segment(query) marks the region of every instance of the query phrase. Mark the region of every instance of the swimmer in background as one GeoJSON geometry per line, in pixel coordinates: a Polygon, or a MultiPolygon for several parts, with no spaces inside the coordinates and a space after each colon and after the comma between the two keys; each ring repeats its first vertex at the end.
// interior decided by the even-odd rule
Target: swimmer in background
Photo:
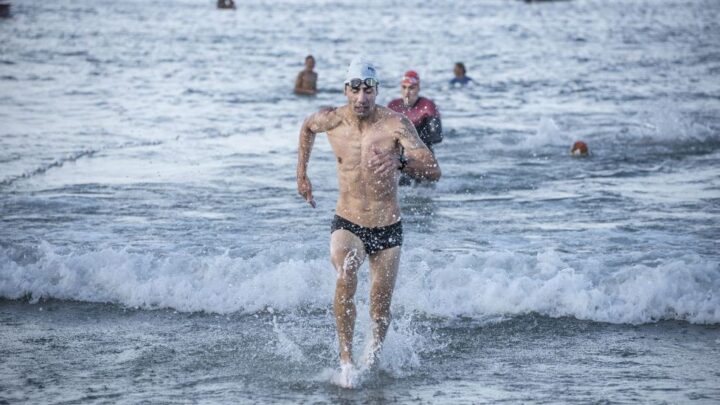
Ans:
{"type": "MultiPolygon", "coordinates": [[[[411,121],[422,141],[434,155],[433,145],[440,143],[443,139],[442,128],[440,114],[434,102],[430,99],[419,96],[420,88],[420,79],[417,72],[410,70],[405,73],[401,81],[401,98],[393,100],[388,104],[388,108],[404,115],[411,121]]],[[[408,185],[423,182],[420,180],[414,180],[403,174],[400,180],[400,185],[408,185]]]]}
{"type": "Polygon", "coordinates": [[[313,71],[315,64],[315,60],[312,55],[308,55],[305,59],[305,69],[298,73],[295,83],[294,92],[299,95],[316,95],[317,91],[317,73],[313,71]]]}
{"type": "Polygon", "coordinates": [[[235,5],[234,0],[218,0],[217,4],[217,8],[222,9],[236,9],[235,5]]]}
{"type": "Polygon", "coordinates": [[[334,303],[334,311],[339,342],[341,371],[340,384],[347,387],[353,387],[353,368],[352,351],[356,312],[354,297],[357,289],[359,268],[367,258],[370,264],[370,317],[372,321],[372,340],[364,362],[369,368],[375,364],[390,324],[390,304],[399,267],[403,232],[398,195],[398,181],[401,173],[437,182],[442,173],[433,155],[420,139],[410,121],[404,116],[375,103],[378,92],[379,81],[374,65],[357,57],[348,68],[343,88],[348,103],[339,107],[324,108],[306,118],[300,130],[297,172],[297,191],[311,207],[316,208],[312,185],[308,177],[307,169],[316,134],[325,132],[336,158],[339,194],[331,227],[330,250],[331,260],[337,275],[334,303]]]}
{"type": "Polygon", "coordinates": [[[449,81],[449,84],[454,87],[461,87],[475,82],[471,78],[466,75],[466,70],[465,65],[461,62],[457,62],[454,67],[453,72],[455,77],[449,81]]]}

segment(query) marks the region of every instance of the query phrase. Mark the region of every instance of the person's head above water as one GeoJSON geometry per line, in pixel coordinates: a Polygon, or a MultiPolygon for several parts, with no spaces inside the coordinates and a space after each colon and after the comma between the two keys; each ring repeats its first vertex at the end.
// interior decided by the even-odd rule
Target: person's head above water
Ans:
{"type": "Polygon", "coordinates": [[[464,63],[460,62],[457,62],[454,67],[453,72],[456,78],[461,78],[466,76],[466,69],[464,63]]]}
{"type": "Polygon", "coordinates": [[[375,110],[375,101],[378,91],[379,82],[377,72],[374,64],[362,58],[358,57],[353,60],[348,67],[344,83],[345,87],[344,91],[348,99],[348,103],[352,110],[358,118],[366,118],[375,110]]]}
{"type": "Polygon", "coordinates": [[[315,60],[313,56],[312,55],[308,55],[305,59],[305,66],[306,70],[311,71],[314,69],[315,65],[315,60]]]}
{"type": "Polygon", "coordinates": [[[403,102],[406,106],[414,106],[419,98],[420,84],[420,78],[417,72],[412,70],[408,70],[404,75],[401,81],[401,94],[403,102]]]}

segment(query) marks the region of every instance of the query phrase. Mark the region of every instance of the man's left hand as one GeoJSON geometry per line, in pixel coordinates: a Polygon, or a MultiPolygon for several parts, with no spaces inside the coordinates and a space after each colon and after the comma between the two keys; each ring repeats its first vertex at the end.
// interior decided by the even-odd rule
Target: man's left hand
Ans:
{"type": "Polygon", "coordinates": [[[400,166],[400,157],[392,151],[382,152],[376,145],[372,145],[373,156],[369,159],[369,165],[373,171],[373,173],[381,177],[391,176],[400,166]]]}

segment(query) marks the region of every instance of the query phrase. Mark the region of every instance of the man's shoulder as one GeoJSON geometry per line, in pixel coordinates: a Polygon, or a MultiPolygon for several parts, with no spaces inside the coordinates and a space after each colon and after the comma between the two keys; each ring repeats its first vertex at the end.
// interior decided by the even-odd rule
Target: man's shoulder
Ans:
{"type": "Polygon", "coordinates": [[[414,108],[418,109],[422,111],[426,114],[435,115],[439,113],[436,105],[433,100],[425,97],[421,97],[416,104],[414,108]]]}
{"type": "Polygon", "coordinates": [[[348,108],[347,104],[342,106],[329,106],[321,107],[318,113],[326,115],[327,117],[338,118],[341,122],[348,108]]]}
{"type": "Polygon", "coordinates": [[[388,105],[388,107],[383,107],[385,106],[378,105],[377,108],[379,113],[383,114],[383,116],[388,118],[392,117],[396,118],[405,116],[403,114],[398,112],[394,110],[388,105]]]}
{"type": "Polygon", "coordinates": [[[391,127],[395,126],[400,127],[406,125],[412,125],[407,117],[403,114],[386,107],[378,106],[378,111],[380,114],[382,124],[391,127]]]}
{"type": "Polygon", "coordinates": [[[335,106],[327,106],[321,108],[315,113],[311,116],[314,121],[318,123],[324,128],[323,132],[330,131],[338,127],[344,121],[343,117],[347,106],[333,107],[335,106]]]}
{"type": "Polygon", "coordinates": [[[455,78],[451,79],[449,83],[452,85],[465,85],[470,84],[474,82],[473,79],[468,76],[464,76],[463,78],[455,78]]]}
{"type": "Polygon", "coordinates": [[[431,106],[431,107],[435,108],[435,104],[433,100],[423,96],[424,97],[420,97],[416,105],[416,107],[420,108],[421,107],[431,106]]]}
{"type": "Polygon", "coordinates": [[[320,113],[327,114],[337,113],[339,109],[343,108],[342,107],[330,106],[323,106],[316,112],[320,113]]]}

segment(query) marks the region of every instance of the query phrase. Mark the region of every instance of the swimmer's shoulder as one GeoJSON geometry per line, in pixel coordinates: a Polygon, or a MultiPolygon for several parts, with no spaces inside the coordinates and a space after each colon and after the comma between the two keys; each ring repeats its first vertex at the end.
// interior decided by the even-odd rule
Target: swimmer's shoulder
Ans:
{"type": "Polygon", "coordinates": [[[411,121],[403,114],[386,107],[378,106],[379,112],[383,118],[384,124],[393,129],[398,128],[409,127],[413,126],[411,121]]]}
{"type": "Polygon", "coordinates": [[[323,130],[322,132],[330,131],[340,126],[344,121],[344,117],[348,106],[335,107],[331,106],[326,106],[317,111],[313,116],[313,118],[323,130]]]}
{"type": "Polygon", "coordinates": [[[434,111],[437,110],[437,106],[433,100],[425,97],[420,97],[415,107],[415,108],[422,109],[429,109],[434,111]]]}
{"type": "Polygon", "coordinates": [[[399,113],[388,107],[383,106],[381,105],[377,105],[377,110],[381,118],[385,119],[394,120],[398,119],[404,116],[403,114],[399,113]]]}

